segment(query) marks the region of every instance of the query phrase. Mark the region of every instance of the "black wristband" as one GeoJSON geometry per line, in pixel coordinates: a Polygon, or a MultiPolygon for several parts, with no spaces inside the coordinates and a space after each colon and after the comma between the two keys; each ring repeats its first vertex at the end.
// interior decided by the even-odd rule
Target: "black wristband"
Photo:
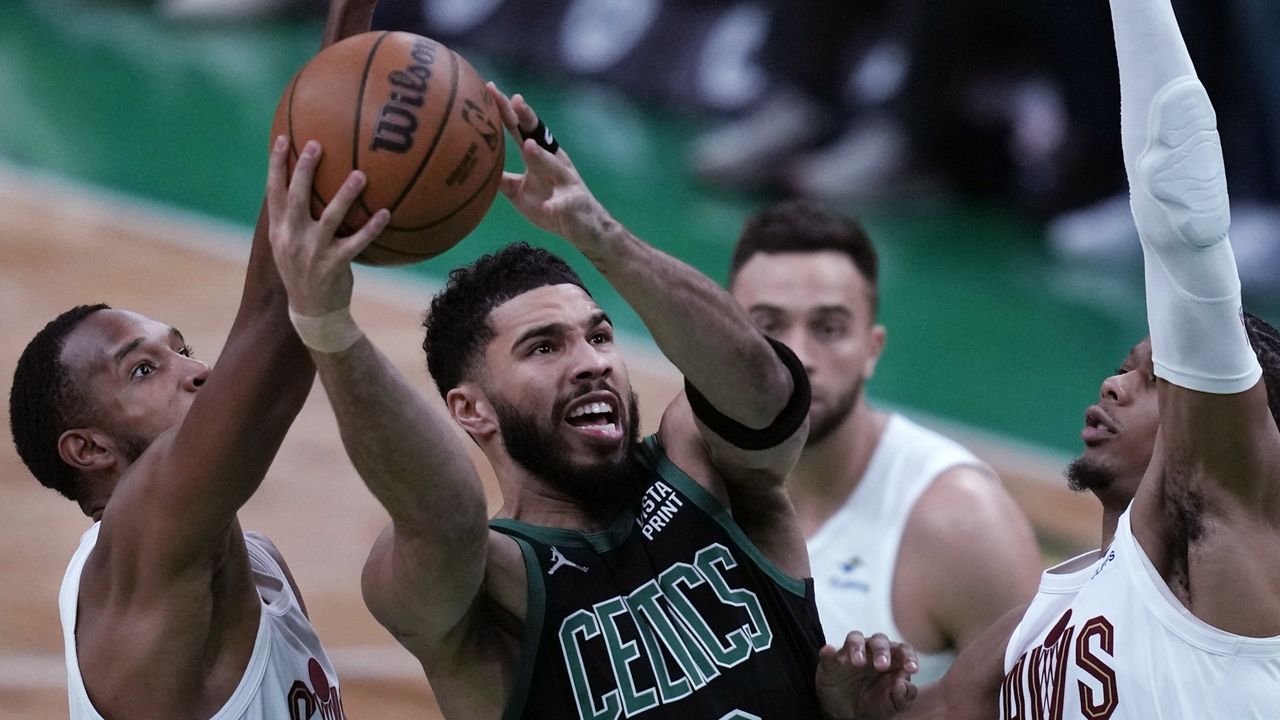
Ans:
{"type": "Polygon", "coordinates": [[[738,448],[751,451],[765,450],[777,446],[793,435],[806,419],[810,407],[811,391],[806,371],[797,356],[785,345],[771,338],[766,338],[792,376],[794,388],[789,401],[769,426],[761,429],[750,428],[721,413],[686,379],[685,388],[689,402],[694,414],[704,425],[726,441],[738,448]]]}
{"type": "Polygon", "coordinates": [[[522,140],[533,139],[535,143],[554,155],[560,147],[558,142],[540,117],[538,123],[532,130],[526,131],[522,129],[519,131],[521,136],[522,140]]]}

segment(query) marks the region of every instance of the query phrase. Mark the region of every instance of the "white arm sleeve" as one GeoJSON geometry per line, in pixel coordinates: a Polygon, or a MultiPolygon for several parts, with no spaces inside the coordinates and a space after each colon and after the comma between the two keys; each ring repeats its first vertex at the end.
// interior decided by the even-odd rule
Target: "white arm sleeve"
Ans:
{"type": "Polygon", "coordinates": [[[1227,232],[1230,221],[1225,174],[1214,109],[1196,75],[1169,0],[1111,0],[1120,76],[1122,140],[1132,208],[1144,252],[1148,319],[1157,376],[1179,386],[1208,393],[1229,394],[1245,391],[1259,381],[1261,370],[1244,328],[1238,275],[1227,232]]]}

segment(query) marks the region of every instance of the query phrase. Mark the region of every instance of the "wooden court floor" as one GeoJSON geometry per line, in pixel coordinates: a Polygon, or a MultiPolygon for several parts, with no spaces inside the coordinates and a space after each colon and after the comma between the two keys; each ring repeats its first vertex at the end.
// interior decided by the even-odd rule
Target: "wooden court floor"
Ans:
{"type": "MultiPolygon", "coordinates": [[[[29,339],[52,317],[76,304],[99,302],[132,309],[180,328],[200,358],[214,361],[234,315],[241,288],[248,233],[126,199],[30,176],[0,166],[0,392],[7,398],[16,359],[29,339]]],[[[420,668],[370,617],[359,596],[359,572],[369,547],[387,519],[345,458],[325,396],[318,383],[260,490],[241,512],[242,526],[266,533],[282,549],[304,594],[311,616],[340,673],[345,708],[350,718],[436,718],[440,715],[420,668]]],[[[0,448],[0,718],[66,718],[65,676],[55,596],[67,561],[89,523],[76,506],[38,484],[22,466],[8,438],[0,448]]],[[[1091,500],[1068,494],[1045,461],[983,438],[974,438],[970,445],[998,468],[1053,553],[1081,548],[1090,542],[1098,511],[1091,500]]],[[[421,391],[436,399],[421,358],[420,315],[432,290],[384,272],[358,270],[353,311],[367,333],[421,391]]],[[[628,349],[632,379],[641,398],[646,431],[656,427],[657,416],[679,386],[673,367],[639,344],[628,349]]],[[[499,504],[495,486],[485,474],[491,510],[499,504]]]]}

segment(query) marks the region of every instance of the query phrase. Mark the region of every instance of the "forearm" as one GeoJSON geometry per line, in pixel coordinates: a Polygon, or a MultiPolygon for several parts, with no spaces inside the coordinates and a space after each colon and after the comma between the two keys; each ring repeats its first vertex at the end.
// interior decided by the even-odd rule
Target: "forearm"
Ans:
{"type": "Polygon", "coordinates": [[[479,479],[450,419],[423,398],[367,339],[362,339],[349,349],[337,354],[316,354],[321,379],[334,411],[346,451],[365,484],[388,512],[398,528],[421,528],[423,533],[436,534],[444,541],[482,543],[486,525],[485,502],[479,479]]]}
{"type": "Polygon", "coordinates": [[[1184,76],[1195,76],[1195,70],[1179,29],[1169,0],[1110,0],[1122,94],[1121,124],[1125,128],[1124,147],[1126,162],[1132,176],[1132,165],[1144,149],[1148,126],[1149,109],[1156,94],[1171,81],[1184,76]]]}
{"type": "Polygon", "coordinates": [[[1111,0],[1121,83],[1122,129],[1126,170],[1131,187],[1131,203],[1145,258],[1148,317],[1156,375],[1181,387],[1208,393],[1233,394],[1247,389],[1257,382],[1260,372],[1240,321],[1240,285],[1231,246],[1226,236],[1230,220],[1225,173],[1213,106],[1197,78],[1168,0],[1111,0]]]}
{"type": "Polygon", "coordinates": [[[321,47],[325,47],[344,38],[365,32],[370,29],[372,18],[377,0],[333,0],[330,5],[321,47]]]}
{"type": "Polygon", "coordinates": [[[731,296],[702,273],[637,238],[610,218],[591,241],[578,246],[642,319],[662,351],[718,411],[753,429],[770,425],[792,396],[793,382],[789,372],[762,335],[731,296]]]}

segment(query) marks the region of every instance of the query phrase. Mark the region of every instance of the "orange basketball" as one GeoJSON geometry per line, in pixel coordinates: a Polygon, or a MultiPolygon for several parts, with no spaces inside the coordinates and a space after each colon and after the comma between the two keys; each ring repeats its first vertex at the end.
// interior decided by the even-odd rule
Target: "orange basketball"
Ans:
{"type": "Polygon", "coordinates": [[[405,32],[370,32],[348,38],[321,51],[294,76],[280,100],[273,123],[272,137],[285,133],[290,139],[290,173],[305,142],[316,139],[324,149],[314,180],[313,215],[317,216],[353,169],[364,171],[369,182],[347,217],[340,235],[359,229],[378,208],[392,212],[388,228],[356,259],[374,265],[401,265],[419,261],[446,251],[474,229],[490,207],[502,175],[504,156],[503,129],[497,108],[482,79],[464,58],[432,39],[405,32]]]}

